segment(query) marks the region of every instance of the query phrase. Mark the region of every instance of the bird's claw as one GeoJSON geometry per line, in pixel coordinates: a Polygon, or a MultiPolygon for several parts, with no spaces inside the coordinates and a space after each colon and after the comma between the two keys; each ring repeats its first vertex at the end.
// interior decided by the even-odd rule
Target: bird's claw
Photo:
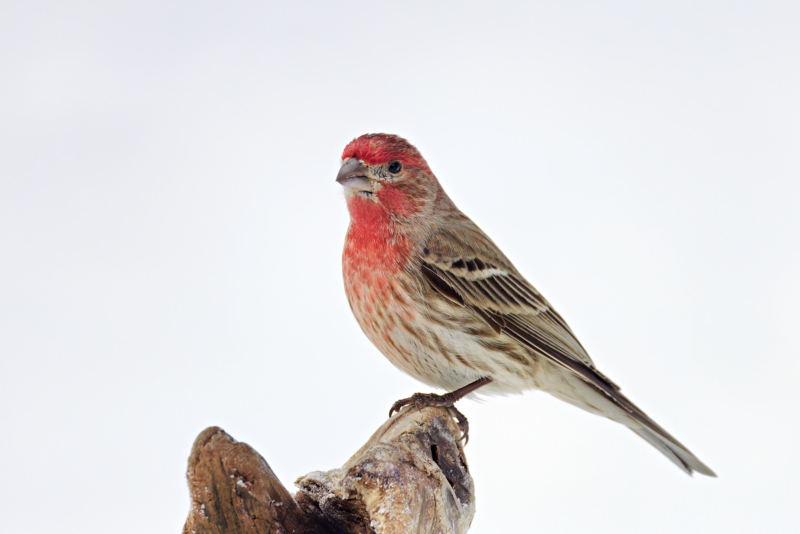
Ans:
{"type": "Polygon", "coordinates": [[[396,401],[392,406],[389,413],[389,417],[398,412],[404,407],[412,404],[420,411],[425,408],[430,406],[443,407],[456,419],[458,426],[463,435],[457,441],[464,440],[464,445],[468,444],[469,424],[467,419],[454,405],[454,401],[451,394],[441,395],[430,393],[415,393],[410,397],[396,401]]]}
{"type": "Polygon", "coordinates": [[[462,433],[461,437],[457,440],[459,441],[464,440],[464,446],[466,446],[469,440],[469,424],[467,419],[455,406],[451,406],[447,409],[451,414],[456,419],[458,426],[462,433]]]}
{"type": "Polygon", "coordinates": [[[389,415],[390,419],[395,412],[399,412],[402,408],[411,403],[412,399],[410,397],[405,399],[401,399],[395,402],[390,409],[389,415]]]}

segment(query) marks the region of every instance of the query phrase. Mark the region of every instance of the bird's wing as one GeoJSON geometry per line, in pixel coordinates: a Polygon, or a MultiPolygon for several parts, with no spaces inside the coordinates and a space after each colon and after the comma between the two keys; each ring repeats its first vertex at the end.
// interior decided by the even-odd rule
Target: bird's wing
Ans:
{"type": "Polygon", "coordinates": [[[575,373],[581,378],[612,395],[620,388],[595,369],[592,361],[567,324],[548,302],[513,266],[494,243],[469,219],[454,227],[458,230],[440,229],[429,239],[421,257],[421,269],[428,283],[443,296],[458,304],[468,307],[481,317],[498,333],[506,334],[535,353],[575,373]]]}
{"type": "Polygon", "coordinates": [[[672,436],[651,419],[620,392],[619,387],[599,372],[564,320],[547,301],[514,267],[495,244],[470,220],[463,216],[459,223],[437,229],[427,242],[420,260],[420,266],[425,279],[438,293],[456,304],[471,310],[489,324],[499,335],[505,334],[538,355],[573,373],[590,387],[604,395],[643,427],[630,427],[691,475],[693,469],[710,476],[717,476],[672,436]]]}

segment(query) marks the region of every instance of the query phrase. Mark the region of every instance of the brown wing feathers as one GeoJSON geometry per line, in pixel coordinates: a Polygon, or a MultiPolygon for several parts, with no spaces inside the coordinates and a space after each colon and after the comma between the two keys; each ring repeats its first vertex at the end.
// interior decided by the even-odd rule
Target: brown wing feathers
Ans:
{"type": "Polygon", "coordinates": [[[515,273],[476,258],[456,258],[446,262],[428,255],[422,258],[421,267],[425,278],[436,291],[453,302],[471,309],[499,334],[503,333],[540,355],[574,373],[599,392],[611,398],[633,418],[680,446],[679,442],[651,419],[619,392],[620,388],[591,365],[588,356],[578,354],[569,348],[566,340],[579,344],[564,320],[535,289],[515,273]]]}

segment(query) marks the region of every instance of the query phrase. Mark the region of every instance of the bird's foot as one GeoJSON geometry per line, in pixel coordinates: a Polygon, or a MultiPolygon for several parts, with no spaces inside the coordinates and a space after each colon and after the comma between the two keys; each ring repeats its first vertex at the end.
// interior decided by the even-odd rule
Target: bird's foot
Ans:
{"type": "Polygon", "coordinates": [[[492,381],[492,378],[484,377],[457,390],[442,395],[430,393],[415,393],[411,397],[399,400],[392,405],[389,415],[390,417],[404,407],[412,404],[419,410],[430,406],[443,407],[447,408],[449,413],[455,418],[462,435],[459,440],[464,440],[464,444],[468,443],[469,426],[467,418],[457,409],[455,408],[454,403],[470,393],[492,381]]]}
{"type": "Polygon", "coordinates": [[[415,393],[411,397],[399,400],[394,403],[390,410],[389,416],[391,417],[395,412],[399,412],[402,408],[408,405],[413,405],[417,410],[421,410],[427,407],[445,407],[448,411],[456,420],[462,435],[459,440],[464,440],[464,444],[468,443],[469,424],[467,419],[454,405],[454,401],[447,396],[450,394],[441,395],[430,393],[415,393]]]}
{"type": "Polygon", "coordinates": [[[467,419],[455,406],[451,406],[447,409],[453,417],[455,417],[458,426],[462,434],[458,441],[464,440],[464,446],[466,446],[469,440],[469,424],[467,419]]]}

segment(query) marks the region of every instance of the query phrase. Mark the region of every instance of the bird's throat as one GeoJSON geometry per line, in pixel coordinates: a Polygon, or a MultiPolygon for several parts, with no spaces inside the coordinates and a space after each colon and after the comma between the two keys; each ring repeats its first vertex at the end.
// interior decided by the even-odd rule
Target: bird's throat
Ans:
{"type": "Polygon", "coordinates": [[[348,207],[351,216],[351,220],[347,235],[343,257],[345,271],[351,270],[351,275],[364,275],[379,272],[388,274],[397,272],[406,265],[413,247],[412,242],[400,226],[394,222],[386,209],[382,205],[367,198],[354,196],[348,199],[348,207]]]}

